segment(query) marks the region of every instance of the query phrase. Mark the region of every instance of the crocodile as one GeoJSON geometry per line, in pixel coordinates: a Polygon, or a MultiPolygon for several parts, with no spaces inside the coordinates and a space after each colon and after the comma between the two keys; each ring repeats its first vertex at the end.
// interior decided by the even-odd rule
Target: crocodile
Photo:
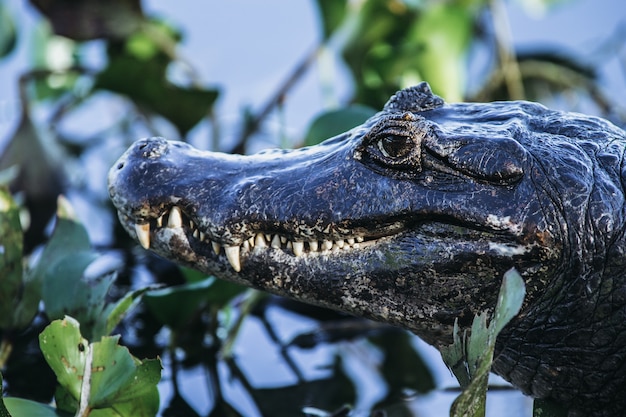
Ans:
{"type": "Polygon", "coordinates": [[[602,118],[553,110],[533,102],[446,103],[424,83],[396,92],[381,111],[361,125],[314,146],[291,150],[270,150],[251,155],[236,155],[198,150],[185,143],[156,137],[136,141],[109,171],[109,193],[124,229],[143,246],[166,258],[228,280],[287,297],[400,326],[439,348],[451,343],[455,319],[461,328],[469,328],[476,313],[493,310],[504,272],[514,267],[525,280],[526,296],[521,311],[498,336],[492,370],[530,396],[558,401],[568,407],[570,416],[626,416],[626,285],[625,132],[602,118]]]}

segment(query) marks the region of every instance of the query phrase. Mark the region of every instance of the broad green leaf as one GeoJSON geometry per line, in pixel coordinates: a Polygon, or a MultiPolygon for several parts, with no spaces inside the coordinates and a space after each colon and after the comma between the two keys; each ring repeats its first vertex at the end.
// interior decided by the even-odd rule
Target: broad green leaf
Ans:
{"type": "Polygon", "coordinates": [[[73,211],[64,197],[59,197],[58,202],[57,217],[55,227],[52,235],[45,247],[37,263],[30,272],[33,278],[42,282],[50,266],[65,256],[81,252],[89,251],[91,247],[89,237],[85,228],[74,216],[73,211]]]}
{"type": "Polygon", "coordinates": [[[90,416],[120,416],[124,417],[143,416],[154,416],[158,410],[159,400],[157,385],[160,379],[161,365],[160,360],[140,360],[132,356],[126,347],[118,345],[119,336],[105,336],[98,342],[90,344],[81,336],[78,321],[66,316],[65,320],[54,320],[40,335],[40,347],[46,360],[56,375],[62,390],[57,390],[57,400],[64,408],[81,403],[82,392],[88,393],[89,397],[82,400],[90,408],[102,410],[90,412],[90,416]],[[87,368],[91,373],[84,373],[87,368]]]}
{"type": "MultiPolygon", "coordinates": [[[[102,337],[100,342],[92,343],[93,354],[90,397],[88,402],[91,408],[103,408],[112,407],[116,410],[116,405],[131,401],[139,401],[143,398],[147,400],[148,404],[143,405],[153,409],[155,414],[158,409],[159,399],[156,387],[161,377],[161,365],[160,360],[139,360],[131,355],[126,347],[118,345],[119,336],[102,337]]],[[[127,405],[122,409],[130,409],[127,405]]]]}
{"type": "Polygon", "coordinates": [[[316,117],[311,124],[305,138],[305,146],[311,146],[319,143],[326,139],[330,138],[347,131],[361,124],[376,113],[376,111],[366,106],[354,105],[346,108],[326,112],[316,117]]]}
{"type": "Polygon", "coordinates": [[[85,363],[87,356],[88,341],[81,336],[79,328],[79,323],[74,319],[70,317],[66,317],[62,320],[56,320],[46,327],[39,336],[40,348],[46,361],[54,372],[60,385],[77,401],[80,397],[81,387],[85,369],[85,363]]]}
{"type": "MultiPolygon", "coordinates": [[[[13,417],[70,417],[73,415],[54,408],[48,405],[25,399],[9,397],[4,399],[7,408],[13,417]]],[[[0,417],[4,417],[1,412],[0,413],[0,417]]]]}
{"type": "MultiPolygon", "coordinates": [[[[4,399],[6,406],[12,417],[71,417],[72,414],[56,409],[48,405],[25,399],[10,397],[4,399]]],[[[0,417],[4,417],[2,413],[0,411],[0,417]]]]}
{"type": "Polygon", "coordinates": [[[45,275],[42,290],[42,296],[47,314],[50,319],[60,319],[67,315],[71,316],[80,322],[84,333],[90,340],[96,340],[105,335],[106,325],[108,317],[104,315],[107,294],[115,278],[115,274],[108,274],[88,280],[83,275],[85,270],[98,256],[94,251],[81,251],[76,253],[64,256],[50,266],[45,275]]]}

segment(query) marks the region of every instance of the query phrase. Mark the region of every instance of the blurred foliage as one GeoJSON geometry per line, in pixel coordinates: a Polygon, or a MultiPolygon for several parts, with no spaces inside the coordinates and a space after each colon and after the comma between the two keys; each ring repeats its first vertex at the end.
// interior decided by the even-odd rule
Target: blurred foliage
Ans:
{"type": "MultiPolygon", "coordinates": [[[[171,264],[139,250],[117,223],[101,220],[115,217],[105,191],[92,185],[105,182],[106,169],[139,132],[190,140],[199,127],[208,127],[212,146],[222,149],[231,142],[215,109],[222,90],[201,80],[194,66],[206,57],[183,58],[179,51],[185,31],[184,23],[147,15],[140,0],[31,0],[27,3],[39,12],[32,34],[22,27],[11,2],[0,0],[0,66],[25,48],[32,67],[19,76],[20,116],[0,155],[1,182],[11,186],[0,189],[0,334],[0,369],[8,370],[4,391],[15,392],[17,384],[8,375],[26,377],[20,358],[40,353],[11,351],[17,339],[37,334],[52,320],[42,337],[75,342],[42,349],[62,386],[56,394],[60,408],[75,410],[81,404],[76,375],[69,375],[58,354],[74,355],[76,369],[83,368],[89,348],[124,364],[92,385],[111,389],[88,397],[85,405],[103,407],[118,403],[117,414],[97,410],[94,415],[150,415],[155,413],[157,361],[138,362],[136,352],[170,357],[172,397],[162,411],[163,415],[198,415],[178,387],[178,368],[201,366],[206,370],[213,416],[241,415],[237,403],[222,392],[222,387],[233,383],[247,392],[247,402],[269,415],[302,413],[304,408],[318,415],[346,415],[358,396],[354,380],[344,368],[342,344],[367,339],[365,352],[375,352],[381,362],[375,375],[386,384],[387,394],[374,406],[375,412],[410,416],[403,392],[426,393],[434,388],[433,376],[406,333],[386,327],[370,325],[327,311],[256,295],[239,287],[171,264]],[[246,317],[260,321],[281,362],[294,376],[294,384],[270,388],[254,386],[240,369],[232,345],[246,317]],[[70,135],[61,128],[75,113],[94,111],[89,102],[103,96],[111,106],[123,106],[123,115],[99,130],[70,135]],[[318,320],[315,332],[303,331],[286,342],[275,332],[268,306],[318,320]],[[322,346],[335,345],[337,354],[327,365],[325,376],[307,380],[293,353],[322,346]],[[92,237],[78,218],[90,225],[104,223],[107,236],[94,251],[92,237]],[[93,273],[104,253],[119,261],[93,273]],[[146,399],[138,402],[141,410],[130,409],[125,393],[146,399]],[[80,216],[75,215],[60,194],[79,202],[80,216]],[[139,391],[128,381],[136,376],[147,379],[139,391]],[[92,60],[93,45],[101,46],[101,63],[92,60]],[[109,336],[115,330],[125,335],[122,339],[109,336]],[[123,339],[134,355],[117,344],[123,339]]],[[[624,126],[624,112],[601,90],[595,64],[598,58],[545,49],[516,50],[504,25],[503,0],[362,0],[313,0],[318,16],[319,42],[257,113],[247,108],[240,117],[240,138],[232,149],[244,153],[269,116],[279,113],[306,72],[315,66],[322,50],[330,50],[344,63],[353,81],[353,91],[337,107],[325,109],[313,119],[306,132],[287,138],[286,144],[312,145],[350,129],[374,114],[395,91],[424,80],[447,101],[526,99],[551,102],[566,101],[573,111],[580,103],[591,104],[602,115],[624,126]],[[469,64],[477,50],[487,57],[478,77],[470,79],[469,64]]],[[[477,356],[469,346],[495,337],[488,326],[486,336],[456,343],[457,350],[471,374],[458,376],[464,385],[477,378],[483,383],[490,352],[477,356]]],[[[29,399],[7,398],[0,402],[0,414],[26,415],[59,416],[65,413],[29,399]]],[[[517,0],[531,13],[542,13],[569,0],[517,0]]],[[[53,392],[36,395],[50,400],[53,392]]],[[[545,410],[549,405],[539,404],[535,408],[545,410]]]]}

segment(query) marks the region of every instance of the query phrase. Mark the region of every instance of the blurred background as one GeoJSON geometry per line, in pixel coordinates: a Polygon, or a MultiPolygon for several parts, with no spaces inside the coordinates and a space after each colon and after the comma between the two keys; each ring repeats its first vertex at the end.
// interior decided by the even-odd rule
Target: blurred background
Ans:
{"type": "MultiPolygon", "coordinates": [[[[115,160],[138,138],[157,135],[188,142],[200,148],[233,153],[251,153],[265,148],[310,146],[363,122],[381,108],[393,92],[424,80],[447,101],[533,100],[554,108],[602,116],[622,127],[626,126],[626,9],[621,0],[322,0],[195,2],[187,0],[0,0],[0,164],[1,176],[21,208],[25,258],[35,258],[51,234],[59,194],[65,195],[87,230],[92,247],[100,253],[99,268],[117,274],[111,298],[156,282],[172,289],[147,297],[115,331],[136,356],[163,358],[160,415],[261,416],[445,416],[459,389],[435,351],[407,332],[236,287],[172,265],[139,248],[119,226],[106,189],[106,173],[115,160]]],[[[16,346],[3,368],[5,394],[49,402],[56,382],[36,349],[37,335],[50,319],[43,305],[34,321],[24,328],[1,330],[16,346]]],[[[533,403],[494,377],[487,415],[531,416],[533,403]]]]}

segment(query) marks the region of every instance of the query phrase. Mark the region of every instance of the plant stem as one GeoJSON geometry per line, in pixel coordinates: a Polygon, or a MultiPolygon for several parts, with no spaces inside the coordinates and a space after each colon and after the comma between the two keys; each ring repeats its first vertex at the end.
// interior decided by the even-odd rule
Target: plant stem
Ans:
{"type": "Polygon", "coordinates": [[[521,74],[516,57],[512,49],[511,32],[508,17],[504,6],[502,0],[489,0],[493,26],[495,34],[495,39],[500,65],[508,92],[510,100],[520,100],[525,98],[525,94],[521,74]]]}
{"type": "Polygon", "coordinates": [[[13,348],[13,344],[11,338],[6,335],[4,335],[0,344],[0,370],[4,368],[8,359],[11,354],[13,348]]]}
{"type": "Polygon", "coordinates": [[[89,415],[92,409],[89,406],[89,398],[91,383],[91,379],[93,356],[93,349],[91,344],[86,345],[87,353],[85,362],[83,378],[81,388],[81,393],[80,398],[79,407],[75,416],[78,417],[85,417],[89,415]]]}

